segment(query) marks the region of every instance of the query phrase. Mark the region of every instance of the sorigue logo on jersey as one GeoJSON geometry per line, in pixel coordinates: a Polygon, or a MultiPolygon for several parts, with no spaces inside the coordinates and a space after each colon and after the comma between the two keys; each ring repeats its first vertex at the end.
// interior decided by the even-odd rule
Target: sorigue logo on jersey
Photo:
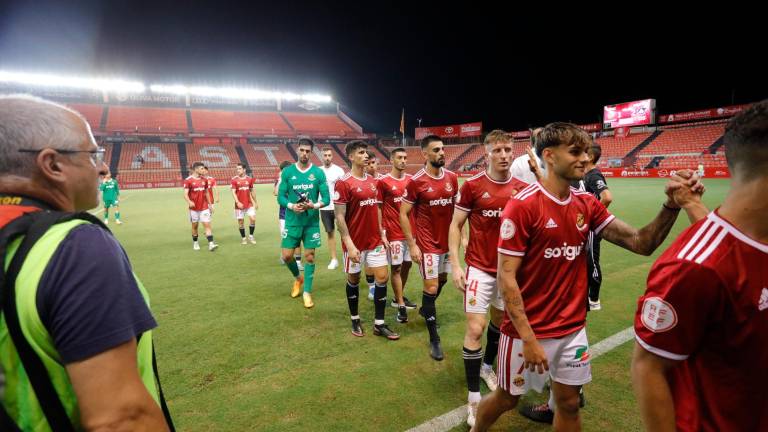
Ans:
{"type": "Polygon", "coordinates": [[[492,217],[497,218],[501,217],[503,210],[502,208],[499,208],[495,210],[485,209],[487,210],[482,210],[481,215],[484,217],[492,217]]]}
{"type": "Polygon", "coordinates": [[[376,199],[372,198],[364,200],[363,200],[359,202],[359,206],[361,207],[366,206],[375,206],[376,204],[376,199]]]}
{"type": "Polygon", "coordinates": [[[549,248],[545,249],[544,254],[544,258],[546,259],[563,257],[572,262],[577,256],[579,256],[583,248],[584,243],[583,242],[576,246],[572,246],[565,243],[560,247],[554,248],[549,248]]]}
{"type": "Polygon", "coordinates": [[[450,198],[446,198],[431,200],[429,201],[429,205],[432,206],[447,206],[452,204],[453,203],[453,199],[451,196],[450,198]]]}
{"type": "Polygon", "coordinates": [[[296,184],[298,185],[293,185],[293,190],[305,190],[314,189],[314,184],[296,184]]]}

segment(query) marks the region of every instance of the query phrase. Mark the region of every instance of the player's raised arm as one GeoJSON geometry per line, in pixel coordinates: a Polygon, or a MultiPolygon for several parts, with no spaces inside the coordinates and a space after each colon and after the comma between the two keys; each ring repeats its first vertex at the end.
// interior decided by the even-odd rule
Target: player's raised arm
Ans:
{"type": "Polygon", "coordinates": [[[454,207],[452,219],[449,229],[449,259],[451,263],[452,271],[452,277],[455,285],[459,290],[464,291],[465,289],[466,278],[459,259],[461,245],[464,235],[463,228],[469,215],[467,211],[454,207]]]}
{"type": "MultiPolygon", "coordinates": [[[[667,184],[665,189],[669,197],[655,218],[648,224],[639,230],[618,219],[614,219],[603,229],[601,234],[603,238],[610,242],[636,253],[647,256],[653,253],[666,238],[678,217],[681,208],[685,208],[692,221],[698,220],[700,214],[706,215],[706,209],[700,201],[701,194],[693,192],[698,186],[694,179],[692,188],[674,179],[667,184]]],[[[601,232],[598,227],[596,234],[601,232]]]]}

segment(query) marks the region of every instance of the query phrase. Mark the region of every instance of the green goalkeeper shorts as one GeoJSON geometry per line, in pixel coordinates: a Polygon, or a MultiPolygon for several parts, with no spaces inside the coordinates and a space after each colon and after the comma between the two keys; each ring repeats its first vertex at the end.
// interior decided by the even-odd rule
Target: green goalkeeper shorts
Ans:
{"type": "Polygon", "coordinates": [[[305,249],[318,249],[321,245],[321,238],[319,225],[313,226],[294,226],[286,227],[282,235],[282,240],[281,247],[285,249],[291,249],[299,247],[302,242],[305,249]]]}

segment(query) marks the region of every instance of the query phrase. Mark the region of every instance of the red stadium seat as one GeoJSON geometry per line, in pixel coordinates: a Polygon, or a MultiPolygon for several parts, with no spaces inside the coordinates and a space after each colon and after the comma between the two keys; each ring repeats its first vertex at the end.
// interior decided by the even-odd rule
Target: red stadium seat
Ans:
{"type": "Polygon", "coordinates": [[[110,106],[106,126],[106,131],[135,132],[145,133],[164,132],[173,133],[188,132],[185,109],[157,108],[110,106]]]}
{"type": "Polygon", "coordinates": [[[191,110],[192,123],[193,127],[196,132],[244,133],[265,134],[290,133],[291,129],[278,113],[274,112],[251,112],[229,111],[203,110],[191,110]]]}
{"type": "Polygon", "coordinates": [[[298,133],[307,134],[317,133],[326,135],[351,136],[357,133],[351,127],[344,122],[336,114],[315,114],[295,113],[285,112],[283,114],[293,126],[298,133]]]}
{"type": "Polygon", "coordinates": [[[91,128],[94,131],[100,130],[100,124],[104,108],[104,105],[90,104],[68,104],[68,106],[78,112],[85,117],[91,128]]]}

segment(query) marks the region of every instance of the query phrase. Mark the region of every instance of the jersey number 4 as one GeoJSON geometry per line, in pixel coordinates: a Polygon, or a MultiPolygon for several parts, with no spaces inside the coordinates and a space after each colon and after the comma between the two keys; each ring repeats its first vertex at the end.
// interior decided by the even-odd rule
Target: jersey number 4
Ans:
{"type": "Polygon", "coordinates": [[[467,293],[469,293],[474,296],[478,295],[477,294],[478,282],[477,280],[470,280],[467,286],[467,293]]]}

